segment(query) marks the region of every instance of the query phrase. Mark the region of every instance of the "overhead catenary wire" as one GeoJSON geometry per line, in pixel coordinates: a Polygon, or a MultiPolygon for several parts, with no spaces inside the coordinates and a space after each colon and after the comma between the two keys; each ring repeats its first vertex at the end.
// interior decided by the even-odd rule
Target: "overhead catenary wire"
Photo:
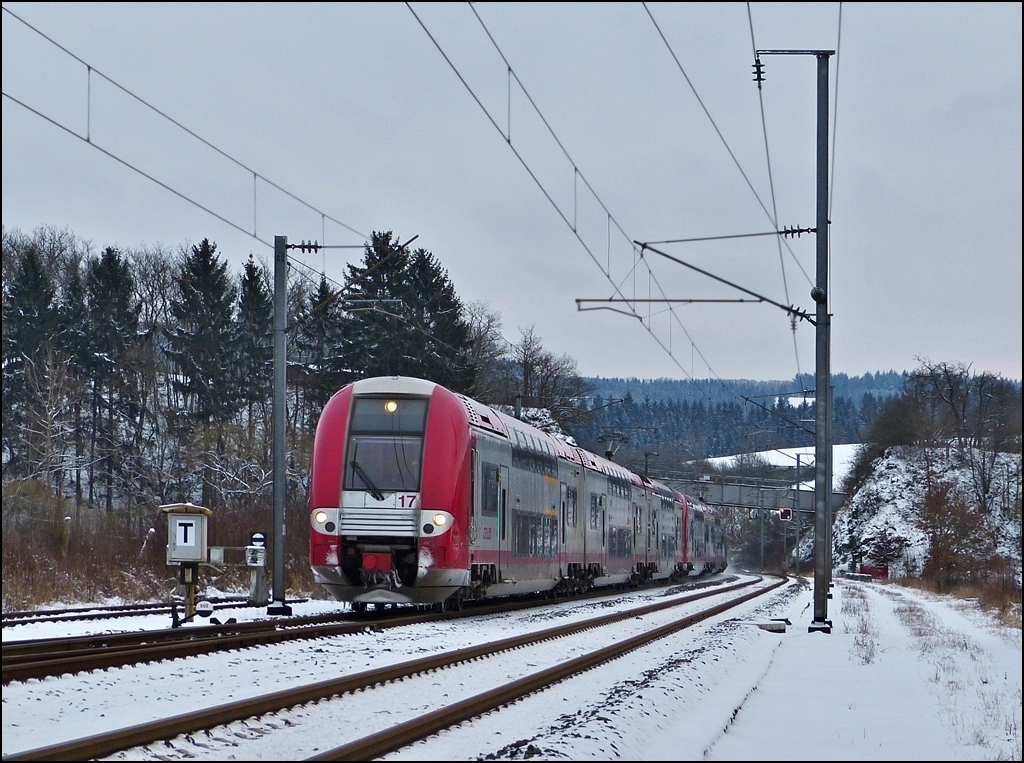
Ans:
{"type": "Polygon", "coordinates": [[[151,175],[122,158],[102,147],[71,129],[6,92],[0,90],[0,95],[66,132],[107,156],[182,199],[245,235],[270,248],[274,246],[269,242],[265,241],[246,229],[178,190],[151,175]]]}
{"type": "MultiPolygon", "coordinates": [[[[645,2],[644,7],[651,21],[694,95],[737,168],[764,212],[777,231],[778,227],[777,211],[770,213],[746,173],[696,89],[671,45],[645,2]]],[[[766,152],[768,157],[769,175],[771,180],[770,155],[768,151],[767,133],[764,121],[763,101],[760,97],[760,81],[759,84],[759,100],[761,104],[762,121],[766,152]]],[[[809,284],[814,284],[787,242],[786,246],[802,274],[809,284]]],[[[796,357],[798,375],[800,368],[795,329],[795,313],[791,311],[794,350],[796,357]]],[[[748,18],[750,22],[751,38],[756,60],[756,47],[754,43],[753,28],[748,5],[748,18]]],[[[786,283],[784,265],[783,263],[783,279],[788,303],[788,287],[786,283]]],[[[784,242],[779,238],[778,242],[781,262],[782,262],[781,247],[784,242]]],[[[772,181],[773,211],[775,208],[774,186],[772,181]]]]}
{"type": "MultiPolygon", "coordinates": [[[[752,50],[758,72],[758,95],[762,128],[773,214],[776,220],[778,219],[777,205],[770,154],[764,106],[762,83],[763,77],[755,39],[750,2],[746,3],[751,40],[752,50]]],[[[785,295],[787,304],[791,302],[788,290],[784,259],[782,251],[782,242],[779,238],[777,242],[779,259],[785,295]]],[[[796,335],[796,322],[791,320],[791,327],[794,353],[798,377],[801,373],[798,345],[796,335]]]]}
{"type": "MultiPolygon", "coordinates": [[[[619,285],[615,283],[564,211],[559,207],[543,184],[512,142],[509,133],[502,129],[494,117],[485,106],[420,17],[407,1],[406,6],[457,77],[494,127],[503,138],[516,157],[546,198],[573,233],[584,249],[608,280],[617,295],[626,298],[619,285]]],[[[578,168],[512,67],[475,9],[470,3],[471,9],[504,62],[511,78],[515,80],[573,168],[575,176],[582,180],[606,214],[610,224],[614,224],[636,253],[636,248],[631,239],[578,168]]],[[[630,315],[637,318],[655,341],[669,356],[686,377],[693,378],[668,347],[654,332],[652,328],[636,310],[631,308],[630,315]]],[[[673,316],[693,343],[688,332],[673,311],[673,316]]],[[[653,272],[652,277],[664,297],[664,291],[653,272]]],[[[700,389],[710,399],[706,390],[700,389]]],[[[709,364],[709,371],[713,372],[709,364]]]]}
{"type": "MultiPolygon", "coordinates": [[[[453,71],[495,128],[503,138],[545,196],[580,242],[591,258],[600,268],[600,264],[591,249],[578,233],[575,226],[562,211],[510,140],[510,135],[505,132],[483,104],[420,17],[407,1],[407,7],[453,71]]],[[[613,223],[622,235],[628,239],[628,236],[586,179],[521,81],[476,10],[469,4],[474,14],[505,64],[510,78],[514,78],[535,111],[573,168],[574,174],[574,183],[577,176],[583,181],[608,216],[609,224],[613,223]]],[[[692,369],[688,372],[671,350],[653,331],[650,323],[651,313],[647,321],[632,307],[628,313],[611,308],[614,311],[636,317],[687,378],[693,379],[692,369]]],[[[682,329],[691,346],[691,352],[695,352],[705,364],[710,375],[717,379],[720,383],[724,383],[697,345],[674,309],[670,307],[668,311],[670,315],[670,329],[672,320],[682,329]]],[[[665,298],[666,294],[657,276],[651,269],[643,256],[643,248],[637,249],[641,242],[631,241],[634,246],[634,253],[639,254],[639,259],[634,262],[634,267],[630,272],[635,276],[637,264],[642,261],[649,272],[649,278],[665,298]]],[[[605,269],[601,268],[602,272],[625,303],[629,304],[636,300],[629,300],[621,291],[621,283],[616,284],[605,269]]],[[[755,294],[759,301],[767,301],[795,314],[801,314],[797,310],[780,305],[774,301],[755,294]]],[[[710,399],[710,395],[698,385],[699,390],[710,399]]]]}
{"type": "MultiPolygon", "coordinates": [[[[763,71],[759,61],[754,35],[751,10],[748,2],[748,20],[750,27],[751,40],[755,61],[755,78],[758,83],[762,123],[772,196],[774,214],[768,212],[764,204],[709,111],[697,91],[667,39],[645,2],[644,7],[650,19],[701,107],[704,111],[730,156],[763,210],[772,222],[774,227],[778,229],[778,220],[772,176],[763,102],[761,95],[761,84],[763,80],[763,71]]],[[[791,324],[793,328],[793,340],[796,357],[798,374],[800,374],[800,368],[795,329],[796,314],[791,313],[791,324]]],[[[786,246],[806,280],[813,286],[813,282],[787,243],[786,246]]],[[[832,160],[834,173],[835,137],[835,113],[838,109],[833,107],[832,160]]],[[[784,263],[781,253],[782,238],[779,238],[780,262],[783,266],[783,277],[785,286],[785,274],[784,263]]],[[[842,4],[840,2],[838,35],[841,39],[842,4]]],[[[831,219],[831,195],[834,185],[830,182],[829,219],[831,219]]],[[[829,291],[831,291],[831,268],[829,268],[829,291]]],[[[838,60],[837,62],[837,79],[838,77],[838,60]]],[[[839,49],[837,42],[837,54],[839,49]]]]}
{"type": "MultiPolygon", "coordinates": [[[[367,236],[340,220],[329,214],[263,175],[251,167],[203,137],[128,88],[107,75],[15,13],[6,6],[2,6],[2,10],[83,66],[87,68],[87,132],[84,137],[54,120],[27,106],[21,101],[4,92],[8,98],[90,144],[95,146],[91,133],[91,78],[94,73],[164,119],[250,174],[267,184],[314,212],[365,239],[367,236]]],[[[254,220],[254,229],[251,233],[233,222],[229,224],[272,248],[273,244],[259,239],[256,233],[254,220]]],[[[182,197],[225,222],[229,222],[225,218],[212,212],[201,205],[183,196],[182,197]]],[[[159,183],[167,189],[181,196],[182,195],[165,184],[159,183]]],[[[256,205],[255,188],[254,184],[254,218],[256,205]]],[[[103,151],[113,158],[117,158],[108,152],[103,151]]],[[[160,183],[147,175],[150,180],[160,183]]],[[[122,161],[127,167],[131,165],[122,161]]],[[[142,174],[146,174],[132,167],[142,174]]]]}
{"type": "MultiPolygon", "coordinates": [[[[693,84],[668,40],[644,1],[644,7],[654,26],[698,102],[705,114],[708,118],[720,140],[764,212],[775,228],[778,229],[778,221],[767,208],[721,131],[693,84]]],[[[803,268],[792,249],[786,244],[788,250],[810,285],[813,285],[813,281],[803,268]]]]}
{"type": "MultiPolygon", "coordinates": [[[[62,130],[84,142],[101,153],[163,188],[181,199],[203,211],[246,236],[273,250],[273,244],[260,238],[231,220],[214,211],[186,194],[156,178],[122,158],[93,142],[86,141],[84,137],[69,128],[5,92],[1,92],[2,96],[62,130]]],[[[287,255],[289,262],[313,270],[312,268],[291,255],[287,255]]],[[[325,279],[341,288],[348,288],[335,280],[323,274],[325,279]]]]}
{"type": "MultiPolygon", "coordinates": [[[[350,226],[316,207],[295,194],[269,179],[200,135],[101,71],[36,27],[4,6],[4,11],[38,35],[88,69],[87,132],[84,136],[7,92],[2,92],[3,97],[84,142],[91,147],[246,236],[273,250],[273,243],[262,238],[257,234],[256,227],[255,183],[257,178],[313,211],[321,215],[323,236],[323,220],[329,220],[366,239],[370,238],[350,226]],[[91,136],[91,78],[93,72],[206,146],[254,176],[254,225],[251,231],[193,198],[186,193],[168,184],[97,143],[91,136]]],[[[321,276],[336,287],[335,298],[340,297],[369,273],[361,274],[347,284],[343,284],[321,272],[321,276]]],[[[366,243],[357,245],[317,245],[317,249],[352,248],[363,248],[366,243]]],[[[314,269],[290,254],[286,257],[290,263],[309,270],[314,269]]],[[[316,280],[300,270],[294,272],[316,284],[316,280]]],[[[407,246],[414,238],[402,245],[407,246]]]]}
{"type": "Polygon", "coordinates": [[[832,203],[834,192],[836,129],[838,106],[839,79],[841,44],[842,17],[843,3],[839,1],[837,38],[835,64],[835,81],[833,89],[833,98],[832,115],[833,119],[832,130],[832,142],[830,155],[829,190],[829,217],[831,221],[832,209],[832,203]]]}
{"type": "MultiPolygon", "coordinates": [[[[836,68],[832,114],[833,118],[832,133],[832,142],[830,158],[828,216],[831,225],[832,209],[832,203],[834,191],[835,150],[838,101],[839,69],[840,65],[842,19],[843,2],[839,2],[836,54],[836,68]]],[[[828,256],[829,260],[828,277],[828,293],[832,293],[832,276],[833,270],[831,260],[833,236],[829,235],[829,243],[828,256]]]]}
{"type": "MultiPolygon", "coordinates": [[[[212,209],[196,201],[187,195],[152,176],[116,155],[110,151],[100,146],[96,145],[92,140],[91,132],[88,132],[84,138],[73,130],[61,124],[32,108],[5,92],[4,97],[8,98],[32,112],[41,117],[90,144],[98,150],[107,155],[146,178],[178,196],[184,200],[200,209],[242,233],[251,237],[267,246],[270,246],[269,242],[265,241],[257,236],[255,230],[255,185],[257,178],[266,182],[270,185],[280,190],[284,193],[308,207],[321,214],[323,219],[328,219],[341,225],[357,234],[359,232],[338,220],[333,217],[328,216],[319,210],[288,191],[287,191],[271,181],[267,179],[228,154],[207,141],[197,134],[185,127],[183,125],[154,107],[144,100],[112,80],[101,72],[97,71],[97,75],[103,77],[112,84],[121,89],[144,105],[151,109],[161,116],[167,119],[178,127],[186,132],[190,135],[224,156],[239,166],[244,168],[253,174],[254,180],[254,223],[252,232],[247,230],[240,225],[224,216],[219,214],[212,209]]],[[[574,164],[574,175],[578,176],[584,183],[605,210],[610,228],[612,222],[614,221],[616,227],[621,233],[625,234],[617,220],[614,219],[603,203],[594,191],[590,184],[574,164]]],[[[643,261],[649,272],[649,281],[657,286],[660,291],[664,294],[656,275],[651,269],[648,264],[644,259],[641,252],[641,256],[637,263],[643,261]]],[[[559,146],[566,154],[567,158],[571,159],[559,140],[538,109],[537,112],[541,117],[559,146]]],[[[508,70],[510,78],[514,77],[518,85],[522,88],[522,83],[509,64],[508,70]]],[[[93,67],[86,63],[76,56],[73,57],[89,69],[89,80],[91,88],[91,74],[93,67]]],[[[664,344],[654,333],[648,325],[647,329],[663,348],[665,348],[664,344]]],[[[686,331],[678,316],[674,312],[670,310],[675,321],[686,331]]],[[[600,266],[593,254],[590,247],[584,243],[584,247],[599,266],[600,266]]],[[[523,87],[523,90],[536,110],[536,104],[534,104],[532,98],[523,87]]],[[[667,352],[679,366],[679,364],[672,353],[670,344],[667,352]]],[[[709,372],[713,371],[701,352],[700,356],[708,366],[709,372]]],[[[332,279],[327,279],[342,288],[347,288],[332,279]]],[[[680,369],[685,375],[690,376],[681,365],[680,369]]],[[[697,350],[696,346],[693,342],[691,337],[691,345],[692,349],[697,350]]],[[[633,313],[636,317],[643,319],[634,310],[633,313]]],[[[289,260],[295,262],[300,262],[293,258],[289,256],[289,260]]],[[[549,200],[557,208],[550,196],[548,195],[549,200]]],[[[528,172],[530,172],[529,167],[523,162],[528,172]]],[[[543,187],[538,181],[538,186],[544,191],[543,187]]],[[[563,214],[563,218],[568,225],[568,221],[563,214]]],[[[301,263],[304,267],[309,267],[305,263],[301,263]]],[[[473,9],[478,18],[479,14],[473,9]]],[[[648,316],[648,323],[650,320],[650,313],[648,316]]],[[[617,288],[616,292],[622,294],[617,288]]],[[[91,99],[89,105],[91,110],[91,99]]],[[[509,133],[509,142],[511,142],[509,133]]],[[[688,332],[687,333],[688,338],[690,338],[688,332]]],[[[534,176],[535,181],[538,179],[534,176]]],[[[575,225],[571,226],[575,229],[575,225]]],[[[498,53],[501,53],[500,48],[498,53]]],[[[520,157],[521,163],[523,161],[520,157]]],[[[638,301],[634,299],[633,302],[638,301]]],[[[482,19],[481,24],[483,25],[482,19]]],[[[496,42],[495,47],[497,48],[496,42]]],[[[533,175],[532,171],[530,174],[533,175]]],[[[65,49],[61,48],[67,52],[65,49]]],[[[74,55],[69,53],[69,55],[74,55]]]]}

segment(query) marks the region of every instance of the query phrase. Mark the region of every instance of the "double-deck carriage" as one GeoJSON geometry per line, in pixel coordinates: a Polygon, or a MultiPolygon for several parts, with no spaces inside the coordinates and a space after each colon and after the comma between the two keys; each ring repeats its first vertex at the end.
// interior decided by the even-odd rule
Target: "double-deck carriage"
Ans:
{"type": "Polygon", "coordinates": [[[666,487],[432,382],[404,377],[365,379],[341,389],[324,408],[314,442],[311,488],[311,562],[315,579],[339,600],[350,601],[357,609],[369,604],[459,604],[464,599],[550,591],[577,592],[593,586],[623,585],[686,575],[685,503],[666,487]]]}
{"type": "Polygon", "coordinates": [[[686,506],[687,524],[687,566],[689,570],[695,570],[699,575],[723,571],[727,566],[727,549],[725,528],[718,510],[710,507],[702,501],[686,494],[683,498],[686,506]]]}

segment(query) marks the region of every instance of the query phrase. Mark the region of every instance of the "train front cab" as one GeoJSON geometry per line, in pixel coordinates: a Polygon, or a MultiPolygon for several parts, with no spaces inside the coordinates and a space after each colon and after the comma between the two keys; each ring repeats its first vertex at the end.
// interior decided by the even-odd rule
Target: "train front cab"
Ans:
{"type": "Polygon", "coordinates": [[[462,405],[453,393],[433,383],[401,376],[363,380],[343,388],[326,405],[317,428],[313,451],[310,515],[310,560],[315,580],[339,600],[352,602],[358,608],[371,603],[439,603],[469,583],[468,550],[471,447],[467,417],[462,405]]]}

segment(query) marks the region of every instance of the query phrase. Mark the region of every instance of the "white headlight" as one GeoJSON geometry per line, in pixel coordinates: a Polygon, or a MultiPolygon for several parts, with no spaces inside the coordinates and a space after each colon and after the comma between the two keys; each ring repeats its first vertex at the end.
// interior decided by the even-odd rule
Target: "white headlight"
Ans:
{"type": "Polygon", "coordinates": [[[447,522],[447,516],[440,513],[436,513],[432,518],[433,523],[439,527],[443,527],[447,522]]]}
{"type": "Polygon", "coordinates": [[[323,524],[327,522],[328,516],[325,511],[317,511],[314,515],[314,521],[319,524],[323,524]]]}

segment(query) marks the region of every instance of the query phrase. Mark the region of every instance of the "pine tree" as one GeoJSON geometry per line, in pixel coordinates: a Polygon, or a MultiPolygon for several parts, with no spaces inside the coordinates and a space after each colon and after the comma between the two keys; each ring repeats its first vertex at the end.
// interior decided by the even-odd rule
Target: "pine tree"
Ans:
{"type": "Polygon", "coordinates": [[[383,375],[413,375],[412,348],[407,343],[408,327],[401,314],[404,305],[385,300],[401,300],[405,284],[404,274],[408,265],[409,253],[389,231],[384,233],[372,233],[370,244],[365,247],[363,266],[348,265],[348,279],[350,286],[345,296],[352,320],[345,325],[345,351],[350,367],[359,378],[383,375]]]}
{"type": "MultiPolygon", "coordinates": [[[[105,488],[105,504],[107,511],[113,511],[114,478],[118,475],[124,452],[124,418],[139,415],[138,406],[133,405],[134,378],[126,361],[128,355],[138,338],[138,306],[133,304],[134,281],[128,263],[117,249],[108,246],[98,259],[91,260],[87,265],[86,287],[91,358],[89,368],[93,383],[93,447],[98,448],[97,457],[102,465],[105,488]]],[[[90,479],[90,500],[92,497],[94,480],[90,479]]]]}
{"type": "Polygon", "coordinates": [[[348,279],[351,286],[345,300],[352,319],[346,322],[345,349],[348,367],[360,376],[401,375],[424,377],[463,392],[470,392],[475,374],[469,355],[471,342],[469,325],[463,314],[463,307],[446,273],[432,254],[423,248],[411,253],[389,232],[374,233],[366,248],[362,267],[349,266],[348,279]]]}
{"type": "Polygon", "coordinates": [[[475,367],[470,363],[469,351],[471,346],[470,327],[464,315],[464,309],[447,274],[432,253],[420,248],[414,252],[408,264],[405,295],[406,313],[411,319],[411,341],[418,347],[421,370],[419,374],[461,393],[470,393],[475,379],[475,367]]]}
{"type": "Polygon", "coordinates": [[[348,371],[343,354],[343,339],[344,319],[339,306],[338,293],[330,287],[325,277],[322,277],[317,290],[309,293],[305,296],[296,324],[295,345],[302,377],[300,383],[303,388],[307,415],[311,424],[315,424],[321,410],[328,400],[353,375],[348,371]]]}
{"type": "Polygon", "coordinates": [[[241,275],[238,314],[239,355],[238,364],[241,380],[241,397],[247,408],[247,419],[250,443],[255,436],[255,409],[260,408],[266,419],[266,403],[271,397],[271,386],[273,366],[273,298],[270,292],[269,275],[266,268],[256,264],[251,254],[241,275]]]}
{"type": "Polygon", "coordinates": [[[83,500],[82,472],[85,461],[85,450],[83,412],[83,398],[87,399],[86,389],[88,384],[92,342],[89,330],[85,285],[78,264],[70,267],[66,283],[58,306],[60,346],[66,358],[72,375],[82,386],[74,403],[73,418],[74,446],[73,477],[75,492],[76,519],[83,500]]]}
{"type": "Polygon", "coordinates": [[[233,318],[237,294],[227,274],[227,266],[216,253],[216,245],[205,239],[198,245],[193,246],[181,262],[177,279],[177,294],[171,304],[173,324],[167,331],[168,345],[166,352],[176,371],[174,387],[184,398],[187,414],[177,428],[186,452],[190,452],[202,462],[202,503],[210,507],[214,501],[215,465],[225,451],[224,428],[220,425],[231,421],[243,404],[238,363],[238,325],[233,318]]]}
{"type": "Polygon", "coordinates": [[[9,458],[7,466],[17,473],[30,473],[34,465],[21,445],[30,397],[27,374],[52,354],[53,341],[59,326],[58,314],[55,303],[56,292],[51,275],[44,266],[38,251],[34,246],[29,246],[22,255],[13,279],[4,291],[3,320],[3,435],[9,458]]]}
{"type": "Polygon", "coordinates": [[[236,293],[227,274],[227,266],[216,253],[216,245],[205,238],[199,245],[193,246],[180,265],[177,281],[177,294],[170,307],[175,324],[167,330],[168,346],[167,353],[177,371],[174,386],[184,397],[194,423],[228,422],[239,409],[242,398],[236,364],[238,340],[237,325],[233,317],[236,293]]]}

